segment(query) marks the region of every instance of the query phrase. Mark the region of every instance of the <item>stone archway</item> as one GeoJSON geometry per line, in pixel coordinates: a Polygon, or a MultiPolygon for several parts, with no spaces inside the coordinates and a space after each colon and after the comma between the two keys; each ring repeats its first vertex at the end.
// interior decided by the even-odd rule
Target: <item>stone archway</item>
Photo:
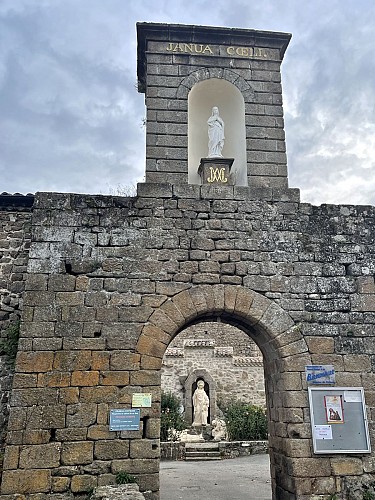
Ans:
{"type": "Polygon", "coordinates": [[[175,295],[162,304],[151,316],[144,327],[137,346],[137,352],[141,357],[141,366],[145,368],[154,358],[154,366],[161,366],[161,360],[168,345],[177,333],[190,324],[210,318],[218,317],[244,330],[257,344],[264,356],[265,384],[269,423],[269,445],[274,498],[294,498],[295,482],[302,479],[294,477],[295,470],[293,457],[298,456],[299,450],[309,450],[310,435],[308,431],[307,412],[307,391],[302,391],[301,378],[305,365],[311,364],[311,359],[306,342],[301,333],[300,328],[283,309],[270,299],[243,287],[230,285],[194,286],[175,295]],[[287,497],[281,496],[287,492],[287,497]]]}

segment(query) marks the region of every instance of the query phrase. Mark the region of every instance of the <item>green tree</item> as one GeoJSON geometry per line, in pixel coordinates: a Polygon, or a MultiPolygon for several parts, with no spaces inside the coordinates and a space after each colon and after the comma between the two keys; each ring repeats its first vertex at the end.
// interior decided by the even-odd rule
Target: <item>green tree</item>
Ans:
{"type": "Polygon", "coordinates": [[[161,428],[160,437],[161,441],[167,441],[170,437],[170,431],[173,429],[179,431],[183,430],[186,426],[180,411],[181,404],[179,398],[174,395],[170,392],[162,392],[161,397],[161,428]]]}

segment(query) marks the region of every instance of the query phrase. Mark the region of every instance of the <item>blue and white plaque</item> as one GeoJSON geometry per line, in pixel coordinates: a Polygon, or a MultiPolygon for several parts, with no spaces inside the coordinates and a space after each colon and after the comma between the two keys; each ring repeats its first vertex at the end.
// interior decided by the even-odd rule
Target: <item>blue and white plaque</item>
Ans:
{"type": "Polygon", "coordinates": [[[109,431],[121,431],[125,430],[130,431],[138,431],[140,427],[140,409],[114,409],[110,411],[110,420],[109,431]]]}
{"type": "Polygon", "coordinates": [[[308,384],[335,384],[335,371],[333,365],[310,365],[306,366],[305,365],[306,380],[308,384]]]}

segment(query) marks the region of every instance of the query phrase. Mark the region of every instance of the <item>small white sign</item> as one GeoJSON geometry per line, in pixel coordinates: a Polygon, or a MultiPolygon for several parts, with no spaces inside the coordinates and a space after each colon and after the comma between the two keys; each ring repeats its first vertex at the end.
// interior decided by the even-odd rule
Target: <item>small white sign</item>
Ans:
{"type": "Polygon", "coordinates": [[[314,430],[315,438],[318,439],[327,440],[331,440],[333,439],[332,434],[332,426],[330,425],[316,425],[314,426],[314,430]]]}
{"type": "Polygon", "coordinates": [[[361,403],[362,399],[361,398],[361,393],[357,391],[352,391],[348,390],[350,391],[344,391],[344,402],[349,403],[361,403]]]}

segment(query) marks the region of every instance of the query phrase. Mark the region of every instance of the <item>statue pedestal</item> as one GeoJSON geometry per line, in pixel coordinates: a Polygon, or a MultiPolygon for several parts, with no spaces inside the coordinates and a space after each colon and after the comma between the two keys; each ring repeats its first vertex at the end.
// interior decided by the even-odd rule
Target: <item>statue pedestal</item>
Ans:
{"type": "Polygon", "coordinates": [[[201,158],[200,164],[198,170],[198,174],[200,175],[202,184],[215,185],[233,185],[234,183],[231,173],[231,168],[235,158],[226,158],[216,157],[214,158],[201,158]]]}
{"type": "Polygon", "coordinates": [[[184,430],[181,435],[179,440],[183,442],[203,442],[212,440],[212,426],[208,425],[204,426],[192,426],[189,428],[184,430]]]}

